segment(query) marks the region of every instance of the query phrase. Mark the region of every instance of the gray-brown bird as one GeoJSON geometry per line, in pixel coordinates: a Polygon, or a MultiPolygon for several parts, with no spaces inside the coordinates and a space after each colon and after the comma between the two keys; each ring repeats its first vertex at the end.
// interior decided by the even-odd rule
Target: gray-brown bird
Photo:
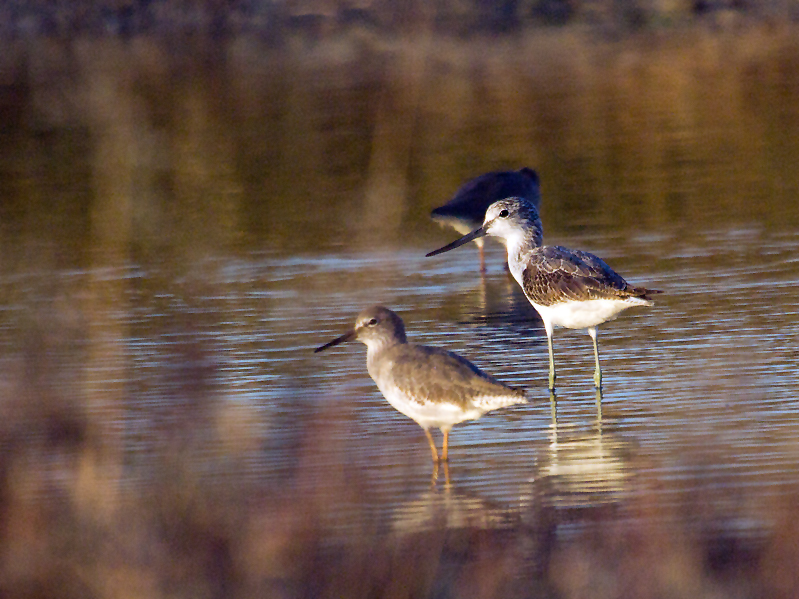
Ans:
{"type": "Polygon", "coordinates": [[[443,436],[442,462],[448,460],[448,434],[454,425],[464,421],[478,419],[487,411],[527,402],[522,390],[510,388],[482,371],[466,359],[450,351],[407,342],[403,320],[395,313],[383,306],[374,306],[363,311],[358,315],[353,329],[315,350],[319,352],[346,341],[357,340],[367,345],[367,370],[388,402],[397,410],[419,424],[425,432],[435,462],[439,461],[437,449],[429,429],[433,427],[441,429],[443,436]]]}

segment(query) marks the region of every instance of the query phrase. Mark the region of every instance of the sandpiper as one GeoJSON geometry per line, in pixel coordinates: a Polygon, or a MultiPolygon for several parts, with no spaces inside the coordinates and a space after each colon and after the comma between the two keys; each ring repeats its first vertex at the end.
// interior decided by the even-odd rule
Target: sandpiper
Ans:
{"type": "Polygon", "coordinates": [[[575,329],[586,329],[592,339],[596,364],[594,381],[597,388],[601,388],[602,379],[597,344],[597,326],[615,318],[625,309],[638,305],[653,305],[650,296],[660,291],[631,286],[602,260],[591,253],[554,246],[543,246],[543,228],[536,205],[522,198],[514,197],[495,202],[488,209],[482,226],[448,245],[427,254],[431,256],[451,250],[472,240],[488,235],[501,238],[506,245],[510,270],[526,296],[543,320],[548,340],[549,360],[549,390],[555,390],[555,372],[552,342],[553,327],[557,326],[575,329]]]}
{"type": "MultiPolygon", "coordinates": [[[[541,199],[538,174],[533,170],[526,167],[516,171],[492,171],[472,179],[463,184],[448,203],[433,210],[430,215],[435,221],[452,227],[463,235],[472,231],[483,223],[487,208],[496,201],[510,197],[523,197],[538,207],[541,199]]],[[[480,272],[486,272],[482,238],[475,242],[478,246],[480,259],[480,272]]]]}
{"type": "Polygon", "coordinates": [[[510,388],[482,371],[466,359],[452,352],[432,347],[407,343],[403,320],[394,312],[382,306],[374,306],[363,311],[358,315],[353,329],[315,350],[319,352],[346,341],[359,340],[367,346],[367,370],[386,399],[393,407],[419,424],[425,432],[435,463],[439,461],[437,449],[429,429],[433,427],[440,428],[443,434],[443,448],[440,460],[447,461],[449,431],[454,425],[464,421],[478,419],[487,411],[527,402],[522,390],[510,388]]]}

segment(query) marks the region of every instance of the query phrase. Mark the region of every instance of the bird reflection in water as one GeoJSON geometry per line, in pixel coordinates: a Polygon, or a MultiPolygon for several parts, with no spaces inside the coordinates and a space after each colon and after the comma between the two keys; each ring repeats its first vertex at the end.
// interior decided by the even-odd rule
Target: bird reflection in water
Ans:
{"type": "MultiPolygon", "coordinates": [[[[596,422],[597,428],[601,430],[602,422],[602,406],[603,394],[601,388],[595,388],[595,396],[597,415],[597,420],[596,422]]],[[[549,392],[553,430],[557,428],[557,396],[554,389],[550,389],[549,392]]]]}
{"type": "Polygon", "coordinates": [[[619,502],[627,493],[630,474],[629,453],[630,443],[618,434],[608,430],[608,424],[602,419],[602,397],[600,389],[596,391],[597,418],[592,428],[586,431],[577,425],[557,424],[557,399],[554,393],[550,394],[552,417],[549,447],[542,453],[534,481],[534,494],[539,501],[557,508],[570,508],[589,509],[619,502]]]}
{"type": "Polygon", "coordinates": [[[435,529],[460,530],[486,530],[509,529],[517,526],[522,518],[518,507],[484,498],[478,495],[458,490],[450,481],[447,463],[442,463],[440,467],[446,480],[445,484],[433,484],[429,489],[398,505],[391,515],[392,528],[395,534],[402,536],[435,529]]]}
{"type": "Polygon", "coordinates": [[[509,273],[505,272],[492,277],[464,278],[460,286],[461,291],[457,294],[449,294],[443,298],[443,308],[449,314],[454,314],[458,320],[464,324],[479,324],[504,325],[525,330],[528,335],[531,325],[542,322],[538,314],[531,305],[518,285],[509,273]]]}
{"type": "MultiPolygon", "coordinates": [[[[439,479],[439,473],[441,462],[439,461],[434,462],[434,466],[432,474],[431,486],[435,487],[439,479]]],[[[450,480],[449,465],[448,461],[443,463],[443,472],[445,487],[449,488],[451,483],[450,480]]]]}

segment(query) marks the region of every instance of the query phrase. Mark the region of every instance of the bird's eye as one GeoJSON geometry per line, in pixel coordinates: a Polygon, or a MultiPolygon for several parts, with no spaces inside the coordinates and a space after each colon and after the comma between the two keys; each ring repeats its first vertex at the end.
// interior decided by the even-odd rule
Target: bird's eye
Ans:
{"type": "Polygon", "coordinates": [[[501,218],[505,218],[509,216],[509,211],[506,209],[504,209],[500,211],[498,216],[501,218]]]}
{"type": "Polygon", "coordinates": [[[368,326],[375,326],[378,322],[376,318],[371,318],[367,323],[368,326]]]}

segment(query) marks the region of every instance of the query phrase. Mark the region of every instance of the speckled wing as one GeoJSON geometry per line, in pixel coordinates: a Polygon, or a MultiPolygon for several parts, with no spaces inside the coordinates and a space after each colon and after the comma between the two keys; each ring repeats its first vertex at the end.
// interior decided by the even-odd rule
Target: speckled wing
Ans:
{"type": "Polygon", "coordinates": [[[446,401],[464,408],[478,400],[479,405],[489,404],[486,409],[526,402],[524,393],[503,384],[493,377],[485,373],[469,361],[454,353],[436,348],[412,344],[401,344],[388,349],[381,359],[379,376],[390,375],[391,384],[395,386],[409,398],[421,403],[446,401]],[[486,398],[495,398],[490,401],[486,398]]]}
{"type": "Polygon", "coordinates": [[[647,289],[630,287],[625,280],[598,257],[590,253],[577,250],[571,250],[558,246],[544,246],[534,251],[523,274],[524,291],[528,298],[536,304],[547,306],[560,302],[573,300],[582,301],[598,299],[622,299],[630,297],[639,297],[646,300],[647,289]]]}

